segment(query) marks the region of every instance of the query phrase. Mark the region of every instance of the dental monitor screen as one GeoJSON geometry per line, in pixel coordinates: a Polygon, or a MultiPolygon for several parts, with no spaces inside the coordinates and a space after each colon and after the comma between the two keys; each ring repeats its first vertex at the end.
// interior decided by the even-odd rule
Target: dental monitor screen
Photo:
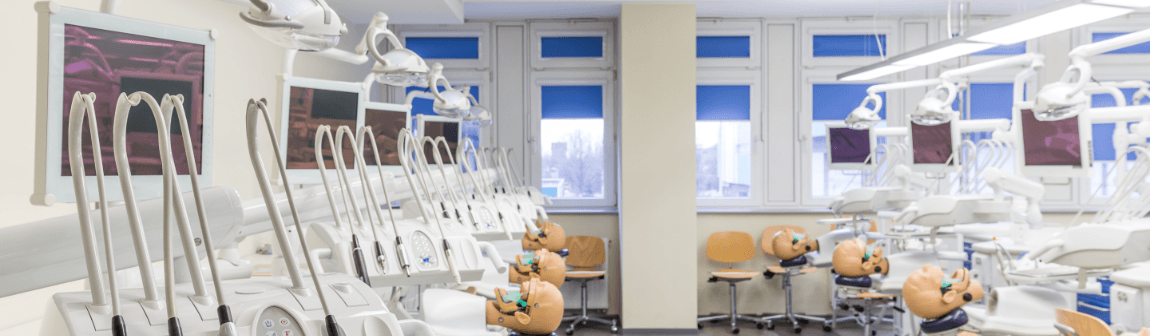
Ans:
{"type": "MultiPolygon", "coordinates": [[[[460,123],[456,121],[425,121],[420,131],[423,136],[435,138],[442,136],[444,137],[453,155],[459,143],[460,135],[460,123]]],[[[431,146],[428,145],[423,148],[429,164],[435,164],[435,159],[431,151],[431,146]]],[[[442,160],[444,164],[449,164],[448,153],[440,145],[439,149],[442,160]]]]}
{"type": "MultiPolygon", "coordinates": [[[[288,112],[287,153],[286,163],[287,169],[318,169],[315,153],[316,128],[321,125],[330,125],[333,137],[340,126],[348,126],[353,133],[357,129],[358,107],[360,96],[358,92],[350,92],[293,86],[290,89],[288,112]]],[[[343,158],[347,168],[354,168],[354,143],[345,138],[343,142],[343,158]]],[[[324,141],[323,156],[326,169],[335,169],[334,158],[325,139],[324,141]]]]}
{"type": "Polygon", "coordinates": [[[1020,117],[1022,124],[1021,134],[1022,140],[1023,170],[1031,170],[1023,174],[1038,176],[1078,176],[1083,169],[1084,165],[1089,165],[1090,145],[1089,134],[1082,134],[1082,128],[1078,116],[1056,121],[1038,121],[1031,110],[1021,110],[1020,117]],[[1083,139],[1087,139],[1084,145],[1083,139]]]}
{"type": "Polygon", "coordinates": [[[950,159],[954,151],[954,144],[952,122],[948,122],[933,126],[923,125],[911,122],[911,142],[913,153],[913,167],[917,171],[943,171],[950,167],[955,167],[954,162],[950,159]]]}
{"type": "MultiPolygon", "coordinates": [[[[380,161],[382,165],[389,166],[396,166],[400,165],[399,156],[397,148],[397,140],[401,129],[405,128],[409,117],[407,111],[396,111],[366,107],[364,119],[365,126],[371,126],[380,154],[380,161]]],[[[375,165],[374,154],[368,143],[364,150],[364,156],[367,165],[375,165]]]]}
{"type": "Polygon", "coordinates": [[[853,169],[850,167],[843,167],[847,164],[853,164],[855,169],[862,168],[856,166],[873,164],[874,159],[871,155],[873,150],[871,141],[870,130],[866,129],[860,130],[852,129],[848,127],[828,127],[827,134],[827,144],[831,169],[853,169]]]}

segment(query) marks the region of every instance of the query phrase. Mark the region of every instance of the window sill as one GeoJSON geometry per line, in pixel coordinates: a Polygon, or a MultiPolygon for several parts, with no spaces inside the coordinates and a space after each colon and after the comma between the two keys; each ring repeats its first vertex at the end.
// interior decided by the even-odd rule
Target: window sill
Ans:
{"type": "Polygon", "coordinates": [[[559,215],[576,214],[600,215],[611,214],[618,214],[619,212],[617,208],[550,208],[546,210],[548,215],[561,214],[559,215]]]}

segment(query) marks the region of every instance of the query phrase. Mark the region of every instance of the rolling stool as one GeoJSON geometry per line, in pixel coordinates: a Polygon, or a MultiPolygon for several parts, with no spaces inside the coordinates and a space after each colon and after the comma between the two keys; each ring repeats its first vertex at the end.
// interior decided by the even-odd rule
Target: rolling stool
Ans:
{"type": "MultiPolygon", "coordinates": [[[[864,328],[864,335],[875,335],[874,322],[883,322],[888,309],[892,309],[906,313],[896,305],[897,295],[879,293],[872,289],[872,275],[886,275],[890,268],[889,260],[885,258],[881,247],[868,245],[868,241],[861,238],[857,238],[843,241],[837,245],[833,253],[833,260],[834,282],[842,296],[842,301],[837,300],[838,296],[832,295],[838,308],[850,311],[853,307],[854,315],[845,319],[848,321],[853,320],[864,328]],[[872,317],[871,311],[877,300],[882,308],[876,318],[872,317]],[[849,300],[862,300],[862,305],[848,306],[849,300]]],[[[837,310],[832,310],[831,322],[833,327],[837,327],[837,310]]]]}
{"type": "Polygon", "coordinates": [[[762,323],[756,319],[748,316],[742,316],[737,313],[737,298],[736,283],[749,280],[760,274],[756,272],[730,268],[730,264],[747,261],[753,258],[755,254],[753,237],[746,232],[728,231],[714,233],[709,236],[706,247],[706,253],[708,258],[715,261],[728,264],[728,268],[712,272],[708,282],[717,282],[721,281],[728,282],[731,304],[730,314],[702,317],[697,319],[697,327],[702,330],[702,322],[716,322],[726,319],[730,319],[732,333],[738,334],[740,330],[736,324],[740,320],[756,323],[761,329],[762,323]]]}
{"type": "Polygon", "coordinates": [[[588,321],[608,325],[612,333],[619,332],[615,319],[607,320],[587,315],[588,299],[588,290],[587,285],[588,281],[605,279],[606,271],[598,268],[606,262],[606,247],[602,238],[590,236],[572,236],[566,238],[566,243],[568,254],[566,258],[566,264],[574,267],[567,271],[565,281],[576,281],[580,283],[581,309],[580,315],[563,317],[564,322],[570,321],[571,323],[565,331],[566,335],[572,335],[577,325],[585,325],[588,321]]]}
{"type": "Polygon", "coordinates": [[[808,243],[806,229],[795,226],[771,226],[764,229],[761,241],[762,248],[765,253],[780,259],[780,264],[769,266],[763,274],[766,279],[770,279],[777,275],[781,275],[782,287],[785,292],[785,304],[786,310],[784,314],[764,317],[757,323],[757,327],[762,328],[764,323],[768,330],[774,330],[774,321],[782,320],[791,322],[794,332],[800,333],[803,325],[811,321],[823,323],[823,330],[828,332],[832,330],[831,322],[822,318],[793,313],[792,288],[791,277],[816,272],[817,268],[807,267],[808,261],[804,255],[806,251],[817,251],[817,244],[808,243]]]}
{"type": "MultiPolygon", "coordinates": [[[[872,280],[869,276],[849,277],[835,274],[835,283],[844,297],[844,301],[854,299],[863,301],[862,305],[850,306],[846,303],[840,303],[839,309],[846,310],[854,309],[855,313],[854,320],[864,328],[864,335],[875,336],[877,332],[874,327],[875,322],[881,322],[888,309],[902,310],[893,304],[898,295],[876,293],[871,291],[872,280]],[[871,313],[876,301],[881,303],[882,310],[876,316],[871,313]]],[[[837,326],[837,316],[832,314],[832,328],[837,326]]]]}

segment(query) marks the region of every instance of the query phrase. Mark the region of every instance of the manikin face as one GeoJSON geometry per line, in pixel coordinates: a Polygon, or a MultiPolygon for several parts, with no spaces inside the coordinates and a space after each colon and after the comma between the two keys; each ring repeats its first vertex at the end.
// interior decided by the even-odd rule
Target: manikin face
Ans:
{"type": "Polygon", "coordinates": [[[772,240],[772,249],[776,256],[783,260],[788,260],[796,258],[806,253],[817,250],[817,245],[812,238],[810,240],[807,234],[796,232],[791,229],[786,229],[776,233],[772,240]]]}
{"type": "Polygon", "coordinates": [[[561,322],[564,304],[562,295],[554,285],[537,279],[533,279],[521,285],[519,298],[522,304],[517,311],[511,314],[499,312],[491,301],[488,302],[487,315],[487,323],[502,326],[522,334],[545,334],[554,331],[561,322]]]}
{"type": "Polygon", "coordinates": [[[536,252],[532,255],[522,255],[517,258],[517,263],[514,268],[509,273],[509,282],[514,283],[524,283],[533,278],[537,278],[556,286],[560,287],[565,280],[566,274],[566,265],[564,259],[556,253],[548,251],[547,249],[543,249],[536,252]]]}
{"type": "Polygon", "coordinates": [[[889,270],[889,266],[887,261],[883,256],[883,251],[881,247],[873,246],[868,246],[864,240],[860,239],[852,239],[840,243],[836,248],[833,254],[832,262],[835,272],[843,276],[852,277],[858,277],[878,273],[886,274],[889,270]]]}
{"type": "Polygon", "coordinates": [[[959,308],[967,303],[979,300],[983,297],[983,290],[979,282],[969,279],[969,271],[963,267],[947,278],[941,269],[932,265],[924,265],[923,269],[917,270],[910,275],[904,284],[902,293],[908,308],[916,315],[925,319],[934,319],[945,315],[959,308]]]}

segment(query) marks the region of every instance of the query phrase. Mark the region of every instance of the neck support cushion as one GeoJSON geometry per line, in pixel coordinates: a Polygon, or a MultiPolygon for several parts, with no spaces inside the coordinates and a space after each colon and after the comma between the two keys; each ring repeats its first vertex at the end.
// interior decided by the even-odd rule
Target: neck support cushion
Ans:
{"type": "Polygon", "coordinates": [[[925,333],[937,333],[952,330],[961,327],[969,322],[969,318],[963,309],[957,309],[945,315],[935,319],[929,319],[925,320],[920,324],[921,330],[925,333]]]}
{"type": "Polygon", "coordinates": [[[515,304],[510,304],[503,299],[505,295],[514,299],[515,296],[502,289],[496,289],[496,295],[500,300],[489,300],[486,305],[486,324],[491,325],[498,325],[522,334],[549,334],[559,327],[562,317],[564,304],[562,295],[557,287],[549,283],[532,278],[530,281],[523,283],[515,304]]]}
{"type": "Polygon", "coordinates": [[[969,271],[965,268],[957,270],[951,277],[946,277],[940,268],[928,264],[912,273],[904,283],[902,293],[907,307],[916,315],[925,319],[938,319],[958,309],[967,303],[979,300],[983,297],[983,290],[979,282],[969,279],[969,271]]]}
{"type": "Polygon", "coordinates": [[[880,247],[866,245],[865,241],[861,239],[852,239],[840,243],[835,249],[832,256],[832,265],[835,273],[848,277],[859,277],[877,273],[886,274],[889,272],[889,261],[883,257],[883,251],[880,247]]]}
{"type": "Polygon", "coordinates": [[[537,234],[533,234],[530,229],[524,235],[521,241],[523,250],[535,250],[546,249],[552,251],[559,251],[565,248],[566,242],[566,237],[565,232],[562,227],[551,222],[536,222],[535,224],[539,229],[537,234]]]}
{"type": "Polygon", "coordinates": [[[806,234],[788,228],[776,233],[772,239],[772,248],[774,255],[782,260],[789,260],[794,259],[804,254],[818,250],[818,241],[809,238],[806,234]]]}
{"type": "Polygon", "coordinates": [[[868,276],[863,276],[853,277],[845,276],[840,274],[836,274],[834,278],[835,278],[835,283],[840,286],[844,286],[862,288],[870,288],[872,284],[872,279],[868,276]]]}
{"type": "Polygon", "coordinates": [[[540,279],[557,287],[561,287],[566,277],[566,265],[564,259],[557,254],[546,249],[542,249],[534,253],[516,256],[516,264],[508,271],[509,282],[519,284],[526,282],[532,279],[540,279]]]}

